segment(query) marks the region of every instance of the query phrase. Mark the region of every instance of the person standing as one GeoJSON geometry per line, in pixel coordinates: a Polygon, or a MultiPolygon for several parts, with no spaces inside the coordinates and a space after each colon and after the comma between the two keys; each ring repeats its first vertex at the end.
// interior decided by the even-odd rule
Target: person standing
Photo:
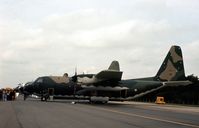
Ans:
{"type": "Polygon", "coordinates": [[[6,90],[3,89],[2,95],[3,101],[7,101],[7,95],[6,90]]]}
{"type": "Polygon", "coordinates": [[[3,100],[3,93],[1,89],[0,90],[0,100],[3,100]]]}

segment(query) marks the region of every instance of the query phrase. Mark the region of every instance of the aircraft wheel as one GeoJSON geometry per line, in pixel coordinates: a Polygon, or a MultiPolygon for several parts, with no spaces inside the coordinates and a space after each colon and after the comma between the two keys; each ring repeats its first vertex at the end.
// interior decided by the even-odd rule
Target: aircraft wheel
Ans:
{"type": "Polygon", "coordinates": [[[46,98],[45,97],[41,97],[41,101],[45,101],[46,98]]]}

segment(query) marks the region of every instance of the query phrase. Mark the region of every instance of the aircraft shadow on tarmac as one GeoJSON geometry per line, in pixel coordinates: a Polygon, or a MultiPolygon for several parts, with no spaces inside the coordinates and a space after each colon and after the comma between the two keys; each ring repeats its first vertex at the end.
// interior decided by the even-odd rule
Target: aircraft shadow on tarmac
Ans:
{"type": "Polygon", "coordinates": [[[61,100],[57,99],[50,101],[40,101],[40,99],[33,98],[29,98],[27,101],[23,101],[26,102],[28,101],[33,102],[39,102],[43,103],[41,102],[46,103],[61,103],[72,104],[76,105],[74,104],[85,104],[95,106],[109,106],[113,107],[122,106],[131,105],[129,104],[125,104],[122,102],[109,102],[105,104],[101,103],[90,103],[89,100],[61,100]]]}

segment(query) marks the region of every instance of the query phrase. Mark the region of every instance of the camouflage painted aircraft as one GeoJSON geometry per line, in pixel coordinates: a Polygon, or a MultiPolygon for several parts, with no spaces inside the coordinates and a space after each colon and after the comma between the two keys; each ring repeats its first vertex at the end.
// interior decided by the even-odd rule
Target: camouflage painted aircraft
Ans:
{"type": "Polygon", "coordinates": [[[76,75],[73,77],[73,81],[81,85],[82,89],[77,92],[76,91],[76,95],[80,95],[89,96],[91,101],[96,101],[101,100],[106,102],[109,100],[122,100],[133,99],[144,95],[159,89],[166,86],[170,86],[187,85],[191,84],[191,82],[186,80],[184,69],[183,59],[181,49],[179,46],[172,46],[169,51],[159,70],[155,76],[153,77],[134,79],[121,80],[122,74],[120,70],[119,64],[117,61],[113,61],[108,70],[104,70],[100,72],[97,74],[86,74],[76,75]]]}
{"type": "Polygon", "coordinates": [[[31,84],[24,87],[23,91],[25,95],[34,94],[40,95],[42,99],[47,99],[49,95],[72,95],[76,98],[82,96],[89,99],[92,102],[100,101],[105,103],[111,100],[126,100],[136,98],[144,95],[159,89],[166,86],[170,86],[187,85],[192,83],[186,80],[184,69],[183,59],[181,49],[179,46],[172,46],[156,75],[153,77],[134,79],[121,80],[123,72],[120,69],[118,61],[113,61],[107,70],[104,70],[96,74],[76,74],[72,77],[68,77],[66,74],[60,77],[56,76],[50,76],[40,77],[31,84]]]}

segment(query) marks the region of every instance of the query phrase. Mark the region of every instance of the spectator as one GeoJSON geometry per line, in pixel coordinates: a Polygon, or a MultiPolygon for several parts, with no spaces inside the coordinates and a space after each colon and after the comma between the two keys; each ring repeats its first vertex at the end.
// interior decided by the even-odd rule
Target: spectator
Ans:
{"type": "Polygon", "coordinates": [[[6,90],[3,90],[3,91],[2,95],[3,101],[7,101],[7,95],[6,90]]]}
{"type": "Polygon", "coordinates": [[[3,97],[2,99],[3,95],[2,97],[3,93],[1,89],[0,92],[0,100],[3,100],[3,97]]]}

